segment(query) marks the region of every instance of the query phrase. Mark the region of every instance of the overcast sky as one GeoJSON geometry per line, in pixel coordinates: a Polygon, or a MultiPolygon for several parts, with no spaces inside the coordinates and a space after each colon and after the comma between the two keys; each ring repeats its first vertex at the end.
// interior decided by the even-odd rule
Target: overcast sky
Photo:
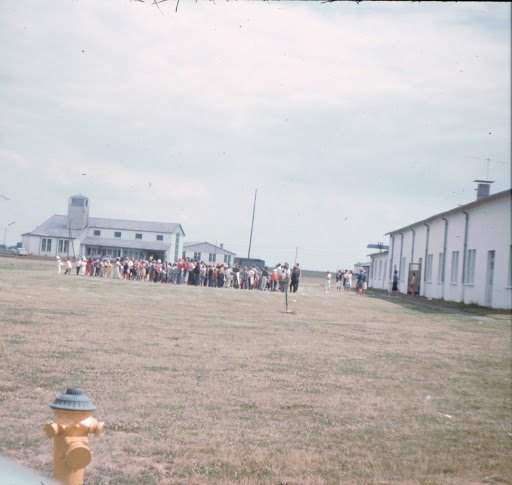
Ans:
{"type": "Polygon", "coordinates": [[[305,269],[334,270],[367,260],[367,244],[387,240],[384,233],[476,199],[474,179],[493,179],[492,193],[510,188],[511,110],[510,3],[228,2],[181,1],[160,3],[160,9],[149,3],[97,0],[54,0],[45,3],[18,0],[0,2],[0,195],[0,215],[1,243],[8,223],[7,244],[13,244],[53,214],[65,214],[69,196],[80,193],[90,197],[90,216],[181,223],[188,241],[208,241],[247,257],[255,188],[258,192],[251,255],[272,263],[298,260],[305,269]]]}

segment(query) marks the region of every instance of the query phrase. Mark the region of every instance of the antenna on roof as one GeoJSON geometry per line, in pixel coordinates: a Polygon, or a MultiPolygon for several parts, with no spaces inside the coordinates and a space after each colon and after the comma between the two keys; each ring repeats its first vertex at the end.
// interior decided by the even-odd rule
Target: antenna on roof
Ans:
{"type": "Polygon", "coordinates": [[[503,166],[505,163],[504,161],[500,161],[494,160],[488,157],[480,156],[468,156],[468,158],[483,160],[487,161],[486,176],[486,180],[488,180],[490,176],[490,164],[492,163],[499,164],[503,166]]]}
{"type": "Polygon", "coordinates": [[[494,163],[498,164],[503,165],[506,163],[502,161],[497,161],[489,158],[485,158],[486,162],[487,160],[487,165],[486,180],[488,180],[490,176],[490,163],[494,163]]]}

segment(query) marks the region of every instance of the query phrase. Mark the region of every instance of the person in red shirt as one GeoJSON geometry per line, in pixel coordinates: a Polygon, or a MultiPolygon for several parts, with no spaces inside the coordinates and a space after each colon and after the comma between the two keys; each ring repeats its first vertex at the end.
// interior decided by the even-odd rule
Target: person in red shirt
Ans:
{"type": "Polygon", "coordinates": [[[176,284],[180,284],[181,282],[183,270],[183,262],[180,257],[177,263],[177,273],[176,284]]]}

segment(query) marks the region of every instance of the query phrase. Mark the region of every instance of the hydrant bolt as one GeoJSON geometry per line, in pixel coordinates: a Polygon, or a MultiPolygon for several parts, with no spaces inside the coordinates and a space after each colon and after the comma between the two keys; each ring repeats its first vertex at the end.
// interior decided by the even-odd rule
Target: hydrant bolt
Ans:
{"type": "Polygon", "coordinates": [[[68,444],[65,458],[66,462],[71,470],[77,470],[85,468],[91,461],[92,455],[86,443],[79,441],[70,441],[68,444]]]}
{"type": "Polygon", "coordinates": [[[104,422],[100,422],[96,421],[94,423],[90,425],[89,429],[89,433],[91,433],[98,437],[103,433],[104,429],[104,422]]]}
{"type": "Polygon", "coordinates": [[[58,426],[55,422],[51,421],[46,424],[44,429],[48,437],[51,438],[57,435],[59,431],[59,427],[58,426]]]}

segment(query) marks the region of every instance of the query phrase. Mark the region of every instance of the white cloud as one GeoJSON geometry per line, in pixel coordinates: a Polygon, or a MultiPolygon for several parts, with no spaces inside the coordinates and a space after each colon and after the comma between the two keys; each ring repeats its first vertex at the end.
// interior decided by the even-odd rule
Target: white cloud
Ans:
{"type": "MultiPolygon", "coordinates": [[[[510,187],[510,5],[466,4],[379,4],[271,2],[181,3],[177,15],[169,4],[162,4],[163,16],[152,4],[56,1],[47,9],[35,9],[29,1],[0,5],[0,54],[5,61],[0,71],[0,99],[2,139],[1,165],[10,169],[2,182],[20,200],[28,188],[41,197],[36,206],[16,210],[28,231],[54,212],[64,212],[69,194],[81,192],[90,197],[92,215],[181,222],[189,239],[222,240],[244,254],[247,247],[254,189],[259,188],[254,247],[261,257],[288,257],[300,246],[304,265],[324,269],[331,264],[329,254],[345,266],[365,257],[367,243],[382,239],[384,232],[473,199],[472,181],[486,171],[485,157],[508,163],[491,165],[496,191],[510,187]]],[[[2,221],[10,216],[5,204],[0,209],[2,221]]]]}

